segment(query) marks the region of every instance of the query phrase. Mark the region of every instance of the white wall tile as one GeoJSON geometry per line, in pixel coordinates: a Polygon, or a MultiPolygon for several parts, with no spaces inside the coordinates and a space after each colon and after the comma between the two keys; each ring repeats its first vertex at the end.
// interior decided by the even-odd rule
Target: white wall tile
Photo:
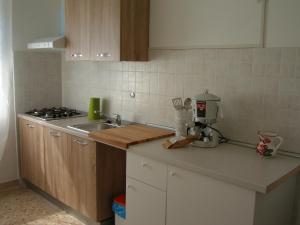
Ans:
{"type": "MultiPolygon", "coordinates": [[[[47,53],[37,52],[19,51],[14,53],[14,73],[15,91],[16,113],[23,113],[26,111],[36,108],[40,108],[57,106],[61,106],[62,102],[62,83],[61,74],[62,70],[61,65],[61,53],[47,53]]],[[[70,68],[63,68],[66,70],[70,68]]]]}
{"type": "MultiPolygon", "coordinates": [[[[150,58],[149,62],[123,62],[119,63],[101,62],[66,62],[62,59],[62,71],[63,103],[67,106],[78,107],[86,110],[89,95],[98,95],[104,99],[103,110],[104,114],[120,113],[124,118],[141,122],[149,122],[169,126],[174,126],[174,111],[171,100],[174,97],[192,97],[207,89],[221,97],[224,117],[218,124],[224,135],[236,140],[253,143],[257,143],[257,130],[265,130],[278,132],[289,142],[282,147],[286,150],[300,152],[299,147],[295,148],[297,139],[289,134],[290,130],[296,129],[295,133],[299,132],[300,122],[299,114],[300,106],[300,48],[256,48],[254,49],[209,49],[187,50],[151,50],[149,54],[150,58]],[[131,91],[136,91],[136,98],[132,99],[129,95],[131,91]],[[76,96],[79,94],[74,89],[86,93],[81,96],[76,96]]],[[[37,68],[37,73],[41,70],[37,68]]]]}

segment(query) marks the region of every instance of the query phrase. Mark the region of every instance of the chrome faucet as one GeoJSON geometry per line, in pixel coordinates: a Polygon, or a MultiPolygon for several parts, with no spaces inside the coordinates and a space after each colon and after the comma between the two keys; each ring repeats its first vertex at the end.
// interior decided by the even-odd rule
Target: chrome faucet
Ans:
{"type": "Polygon", "coordinates": [[[117,114],[114,114],[113,117],[115,119],[115,123],[119,126],[121,126],[121,115],[117,114]]]}

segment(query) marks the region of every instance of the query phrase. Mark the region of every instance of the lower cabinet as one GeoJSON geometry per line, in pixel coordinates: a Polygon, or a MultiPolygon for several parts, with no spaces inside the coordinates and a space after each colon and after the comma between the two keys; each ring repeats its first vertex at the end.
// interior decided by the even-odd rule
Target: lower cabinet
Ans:
{"type": "Polygon", "coordinates": [[[66,187],[65,194],[65,199],[64,203],[68,205],[74,209],[80,212],[84,215],[92,219],[97,220],[97,197],[96,190],[97,186],[96,177],[96,143],[91,141],[75,137],[76,136],[67,135],[67,147],[65,150],[64,161],[65,159],[64,176],[64,186],[66,187]]]}
{"type": "Polygon", "coordinates": [[[67,136],[65,133],[54,130],[49,128],[44,128],[45,152],[45,174],[46,184],[45,191],[52,196],[62,202],[65,202],[65,192],[68,191],[64,184],[65,180],[65,172],[66,168],[65,159],[65,152],[67,148],[67,136]]]}
{"type": "Polygon", "coordinates": [[[156,188],[151,186],[127,177],[126,182],[127,182],[126,195],[126,225],[141,225],[145,224],[150,225],[164,225],[165,223],[166,196],[166,192],[160,190],[156,188]]]}
{"type": "Polygon", "coordinates": [[[166,196],[167,166],[159,162],[133,154],[127,151],[126,175],[126,225],[165,225],[166,216],[166,196]]]}
{"type": "Polygon", "coordinates": [[[169,225],[226,225],[253,225],[255,204],[255,192],[213,179],[209,177],[193,173],[174,167],[169,167],[168,174],[167,205],[166,224],[169,225]]]}
{"type": "Polygon", "coordinates": [[[96,143],[94,142],[72,136],[65,133],[48,128],[45,127],[44,133],[45,145],[45,160],[46,182],[46,191],[55,198],[86,216],[95,220],[97,220],[96,176],[96,143]]]}
{"type": "Polygon", "coordinates": [[[112,206],[113,198],[125,192],[126,172],[126,152],[109,146],[65,133],[24,119],[20,119],[20,170],[22,178],[43,190],[56,199],[80,213],[93,221],[103,221],[113,217],[112,206]]]}
{"type": "Polygon", "coordinates": [[[44,153],[44,146],[43,131],[43,127],[37,123],[21,119],[19,122],[20,138],[20,173],[22,178],[25,179],[41,189],[41,190],[45,190],[45,176],[44,153]]]}
{"type": "Polygon", "coordinates": [[[127,184],[126,195],[126,225],[235,225],[272,225],[277,224],[292,225],[294,205],[296,181],[296,175],[290,178],[278,187],[267,194],[263,194],[206,176],[175,167],[140,156],[129,151],[127,154],[127,175],[126,180],[127,184]]]}

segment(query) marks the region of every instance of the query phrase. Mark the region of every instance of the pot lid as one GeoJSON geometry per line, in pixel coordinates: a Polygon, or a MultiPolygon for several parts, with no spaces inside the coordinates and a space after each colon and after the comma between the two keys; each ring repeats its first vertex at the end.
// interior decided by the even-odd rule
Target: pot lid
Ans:
{"type": "Polygon", "coordinates": [[[213,94],[210,94],[207,89],[205,92],[201,94],[196,96],[195,99],[195,100],[200,101],[221,101],[221,98],[213,94]]]}

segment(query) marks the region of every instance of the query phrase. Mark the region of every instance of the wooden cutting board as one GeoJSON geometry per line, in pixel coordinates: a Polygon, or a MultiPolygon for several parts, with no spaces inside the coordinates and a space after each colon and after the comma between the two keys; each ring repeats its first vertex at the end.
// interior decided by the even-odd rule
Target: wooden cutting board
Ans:
{"type": "Polygon", "coordinates": [[[99,131],[89,132],[89,136],[97,141],[118,147],[123,148],[127,148],[131,145],[133,145],[161,138],[172,136],[175,135],[173,131],[166,130],[159,128],[143,125],[129,125],[125,127],[107,129],[99,131]]]}

